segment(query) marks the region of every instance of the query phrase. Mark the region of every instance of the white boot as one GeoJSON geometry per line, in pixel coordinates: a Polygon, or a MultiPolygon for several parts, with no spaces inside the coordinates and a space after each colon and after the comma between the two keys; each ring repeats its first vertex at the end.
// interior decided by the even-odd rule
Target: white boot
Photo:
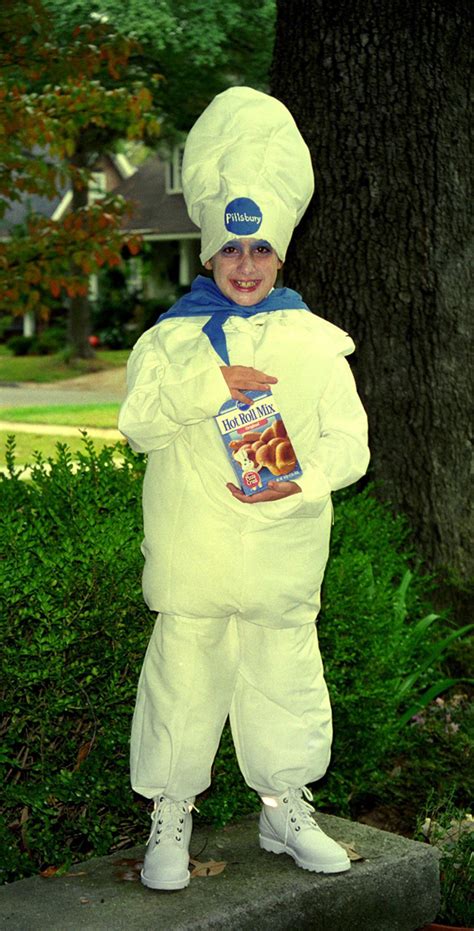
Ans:
{"type": "Polygon", "coordinates": [[[191,811],[194,806],[194,797],[179,802],[162,795],[154,798],[154,809],[152,815],[152,826],[148,841],[141,877],[142,883],[149,888],[163,890],[178,890],[186,887],[190,883],[189,862],[189,845],[192,829],[192,818],[191,811]]]}
{"type": "Polygon", "coordinates": [[[341,872],[350,869],[350,861],[342,847],[323,832],[313,819],[314,809],[307,801],[312,801],[312,795],[307,786],[299,789],[290,788],[279,796],[261,798],[264,803],[260,817],[259,828],[260,845],[264,850],[278,854],[287,853],[293,858],[298,866],[311,871],[327,873],[341,872]]]}

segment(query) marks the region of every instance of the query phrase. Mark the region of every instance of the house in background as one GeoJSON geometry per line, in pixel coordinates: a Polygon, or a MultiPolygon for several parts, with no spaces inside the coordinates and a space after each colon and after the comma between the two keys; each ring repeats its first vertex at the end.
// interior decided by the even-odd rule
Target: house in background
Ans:
{"type": "MultiPolygon", "coordinates": [[[[13,228],[24,224],[29,214],[33,213],[59,221],[69,210],[72,200],[72,191],[65,185],[53,198],[26,193],[18,200],[10,202],[4,214],[0,219],[0,241],[9,239],[13,228]]],[[[123,154],[107,154],[99,158],[93,172],[89,189],[89,200],[92,201],[107,193],[114,191],[121,183],[132,176],[137,170],[123,154]]],[[[22,319],[23,336],[34,336],[35,326],[35,318],[33,313],[28,313],[22,319]]],[[[91,299],[96,295],[97,287],[93,277],[91,283],[91,299]]]]}
{"type": "Polygon", "coordinates": [[[139,234],[148,245],[146,260],[147,271],[144,275],[144,261],[139,254],[134,261],[137,268],[134,278],[134,287],[141,286],[145,299],[155,299],[159,302],[177,287],[185,288],[202,269],[199,258],[200,246],[200,232],[188,216],[182,192],[181,173],[183,146],[176,146],[170,159],[166,160],[157,155],[150,156],[135,173],[117,186],[115,193],[123,196],[131,205],[131,213],[126,219],[123,227],[126,232],[139,234]]]}
{"type": "MultiPolygon", "coordinates": [[[[171,304],[180,288],[185,288],[202,269],[199,258],[200,244],[200,232],[188,216],[182,192],[181,171],[183,145],[175,147],[169,160],[153,154],[137,169],[124,155],[108,154],[99,158],[93,174],[88,197],[93,200],[108,192],[122,195],[130,205],[130,212],[124,220],[124,232],[139,234],[147,245],[146,249],[130,260],[129,288],[141,291],[145,300],[156,300],[157,304],[171,304]]],[[[0,240],[8,238],[13,227],[24,223],[30,211],[59,221],[67,212],[72,200],[72,192],[66,188],[52,199],[30,195],[10,204],[0,222],[0,240]]],[[[33,335],[35,327],[34,314],[23,317],[23,334],[29,336],[33,335]]],[[[90,300],[97,300],[99,293],[99,277],[92,274],[90,281],[90,300]]]]}
{"type": "MultiPolygon", "coordinates": [[[[19,200],[12,201],[8,206],[4,214],[0,219],[0,241],[8,238],[13,227],[24,223],[29,213],[36,213],[54,220],[60,220],[69,209],[72,199],[72,193],[65,185],[58,195],[51,198],[24,193],[19,200]]],[[[90,186],[89,197],[91,201],[106,193],[113,191],[124,180],[134,174],[137,170],[123,154],[109,154],[99,158],[92,174],[92,182],[90,186]]]]}

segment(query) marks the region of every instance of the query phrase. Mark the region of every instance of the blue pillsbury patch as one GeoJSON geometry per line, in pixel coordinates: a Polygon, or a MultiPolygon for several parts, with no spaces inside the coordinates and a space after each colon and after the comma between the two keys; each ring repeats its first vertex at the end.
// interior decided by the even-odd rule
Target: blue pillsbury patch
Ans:
{"type": "Polygon", "coordinates": [[[252,200],[245,197],[233,199],[226,207],[224,218],[226,230],[234,234],[240,236],[250,235],[256,232],[260,228],[262,221],[262,212],[259,206],[252,200]]]}

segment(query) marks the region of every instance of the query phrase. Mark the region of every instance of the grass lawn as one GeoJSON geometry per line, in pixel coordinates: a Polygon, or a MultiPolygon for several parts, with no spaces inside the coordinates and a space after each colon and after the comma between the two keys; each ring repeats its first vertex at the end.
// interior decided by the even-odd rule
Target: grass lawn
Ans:
{"type": "Polygon", "coordinates": [[[0,408],[0,420],[21,423],[52,424],[74,426],[81,428],[93,427],[102,428],[117,428],[117,418],[120,405],[113,403],[106,403],[98,405],[51,406],[0,408]]]}
{"type": "Polygon", "coordinates": [[[62,354],[43,356],[13,356],[3,344],[0,348],[0,377],[2,382],[15,382],[28,381],[43,383],[65,380],[92,372],[125,365],[130,354],[129,350],[100,350],[94,359],[77,361],[73,363],[65,363],[62,354]]]}
{"type": "MultiPolygon", "coordinates": [[[[18,466],[33,464],[33,452],[38,451],[46,458],[50,457],[55,458],[57,450],[56,446],[58,439],[55,435],[25,434],[16,434],[16,446],[15,459],[18,466]]],[[[67,445],[73,456],[80,451],[85,451],[84,443],[81,437],[61,437],[58,441],[67,445]]],[[[0,467],[5,467],[5,446],[8,435],[14,432],[13,428],[12,431],[0,431],[0,467]]],[[[94,444],[97,449],[101,449],[109,442],[104,439],[94,439],[94,444]]]]}

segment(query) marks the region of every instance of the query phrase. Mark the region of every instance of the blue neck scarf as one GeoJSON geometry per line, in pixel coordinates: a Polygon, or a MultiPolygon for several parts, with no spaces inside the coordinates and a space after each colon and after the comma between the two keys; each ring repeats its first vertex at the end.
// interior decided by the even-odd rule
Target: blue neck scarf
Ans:
{"type": "Polygon", "coordinates": [[[203,328],[214,349],[226,364],[230,365],[223,325],[230,316],[249,317],[260,313],[286,309],[303,309],[309,312],[309,309],[297,292],[291,289],[285,288],[274,289],[267,297],[255,305],[247,307],[240,306],[222,294],[213,279],[202,276],[197,276],[191,286],[191,290],[176,302],[170,309],[160,316],[156,323],[172,317],[201,316],[211,315],[209,320],[203,328]]]}

